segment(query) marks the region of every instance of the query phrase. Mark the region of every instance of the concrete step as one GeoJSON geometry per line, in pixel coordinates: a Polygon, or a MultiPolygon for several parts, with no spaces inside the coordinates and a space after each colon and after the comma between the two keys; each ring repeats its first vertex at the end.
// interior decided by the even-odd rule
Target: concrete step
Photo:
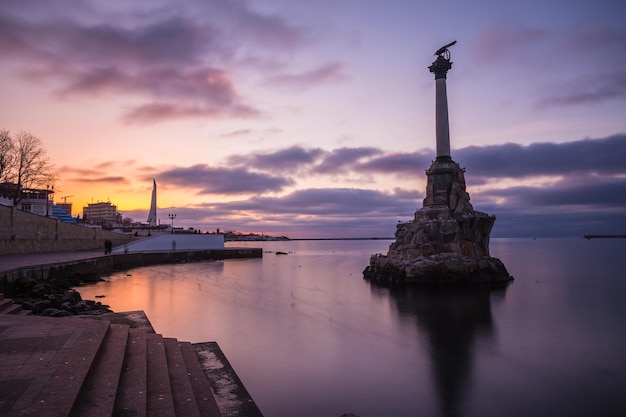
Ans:
{"type": "Polygon", "coordinates": [[[0,299],[0,314],[5,314],[4,311],[6,309],[13,305],[13,300],[6,298],[5,299],[4,296],[0,299]]]}
{"type": "MultiPolygon", "coordinates": [[[[55,354],[58,359],[51,363],[51,374],[38,393],[33,396],[30,408],[21,415],[26,416],[34,416],[65,417],[69,415],[104,338],[108,330],[109,323],[65,318],[57,318],[55,322],[47,320],[40,323],[54,323],[48,331],[47,340],[51,341],[58,333],[60,350],[55,354]]],[[[40,354],[45,359],[47,346],[42,346],[44,350],[40,354]]],[[[23,320],[30,317],[22,317],[23,320]]]]}
{"type": "Polygon", "coordinates": [[[176,417],[172,395],[169,372],[165,350],[164,342],[162,336],[157,334],[147,334],[147,357],[148,361],[147,368],[147,415],[150,417],[176,417]]]}
{"type": "Polygon", "coordinates": [[[201,416],[206,417],[222,417],[222,413],[216,402],[214,393],[205,374],[199,361],[198,356],[194,347],[191,343],[185,342],[179,342],[179,346],[183,357],[189,378],[201,416]]]}
{"type": "Polygon", "coordinates": [[[164,338],[165,348],[172,392],[176,416],[195,417],[202,417],[196,401],[195,395],[191,384],[189,375],[177,340],[172,338],[164,338]]]}
{"type": "Polygon", "coordinates": [[[113,415],[117,417],[147,417],[147,353],[146,334],[144,330],[138,329],[130,329],[126,346],[126,352],[120,377],[120,381],[115,402],[113,415]]]}
{"type": "Polygon", "coordinates": [[[31,311],[24,310],[21,304],[15,304],[12,299],[6,298],[4,294],[0,293],[0,314],[14,314],[29,315],[31,311]]]}
{"type": "Polygon", "coordinates": [[[10,304],[0,309],[0,314],[20,314],[23,310],[22,305],[18,304],[10,304]]]}
{"type": "MultiPolygon", "coordinates": [[[[111,323],[108,319],[84,318],[59,318],[11,315],[0,315],[0,354],[7,366],[0,367],[0,379],[9,390],[0,389],[0,415],[28,417],[36,416],[55,417],[219,417],[225,415],[258,416],[247,408],[231,413],[230,407],[220,411],[214,392],[220,385],[209,377],[200,360],[198,347],[172,338],[166,339],[145,328],[136,329],[125,323],[111,323]]],[[[219,358],[219,369],[226,362],[216,344],[209,343],[203,356],[219,358]]],[[[234,401],[228,392],[221,392],[228,406],[234,401]]],[[[214,378],[222,378],[221,373],[214,378]]]]}
{"type": "Polygon", "coordinates": [[[121,373],[128,340],[129,330],[129,325],[111,324],[109,328],[100,350],[84,383],[70,417],[108,417],[112,416],[121,373]]]}
{"type": "Polygon", "coordinates": [[[201,365],[205,377],[208,381],[221,412],[225,415],[244,415],[247,417],[262,417],[262,414],[255,403],[224,354],[216,342],[193,343],[197,359],[201,365]]]}

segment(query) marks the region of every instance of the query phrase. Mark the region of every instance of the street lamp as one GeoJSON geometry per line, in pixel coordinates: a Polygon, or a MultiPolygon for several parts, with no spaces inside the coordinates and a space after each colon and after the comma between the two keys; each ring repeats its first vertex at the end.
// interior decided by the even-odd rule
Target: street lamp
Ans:
{"type": "Polygon", "coordinates": [[[50,199],[49,197],[51,193],[54,193],[54,186],[47,185],[46,188],[46,217],[49,217],[50,205],[50,199]]]}
{"type": "Polygon", "coordinates": [[[172,234],[174,233],[174,219],[176,218],[176,214],[169,214],[168,216],[171,220],[172,234]]]}

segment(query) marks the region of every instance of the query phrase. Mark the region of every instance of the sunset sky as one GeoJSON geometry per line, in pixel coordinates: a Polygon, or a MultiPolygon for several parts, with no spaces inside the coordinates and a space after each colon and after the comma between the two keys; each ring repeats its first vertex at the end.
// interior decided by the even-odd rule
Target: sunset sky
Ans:
{"type": "Polygon", "coordinates": [[[168,214],[176,213],[175,226],[263,233],[293,237],[354,237],[393,236],[397,222],[409,220],[421,206],[425,191],[425,171],[435,157],[434,78],[427,69],[437,48],[457,39],[451,50],[453,66],[447,78],[452,157],[463,166],[474,209],[497,215],[493,236],[579,236],[585,233],[626,233],[626,2],[601,0],[451,1],[383,0],[108,0],[1,0],[0,11],[0,129],[29,132],[40,138],[58,171],[55,200],[73,202],[75,216],[89,202],[110,201],[127,217],[146,222],[153,177],[158,183],[158,218],[169,224],[168,214]]]}

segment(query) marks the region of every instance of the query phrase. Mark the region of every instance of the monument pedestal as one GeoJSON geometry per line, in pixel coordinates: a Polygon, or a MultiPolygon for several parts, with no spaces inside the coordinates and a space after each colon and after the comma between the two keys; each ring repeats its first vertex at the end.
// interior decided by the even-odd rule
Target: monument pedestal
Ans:
{"type": "Polygon", "coordinates": [[[428,177],[427,192],[423,208],[416,212],[413,221],[398,225],[395,235],[396,239],[390,246],[386,256],[377,254],[370,257],[370,264],[363,273],[365,279],[386,283],[470,283],[506,281],[512,279],[502,261],[489,255],[489,238],[496,217],[473,209],[466,189],[463,169],[450,158],[434,162],[426,172],[428,177]]]}

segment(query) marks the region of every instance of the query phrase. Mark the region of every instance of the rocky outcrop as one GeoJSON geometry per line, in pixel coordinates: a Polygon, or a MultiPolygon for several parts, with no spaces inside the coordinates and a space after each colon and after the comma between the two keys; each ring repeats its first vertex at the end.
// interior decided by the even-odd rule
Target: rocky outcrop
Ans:
{"type": "Polygon", "coordinates": [[[481,212],[474,211],[455,216],[453,211],[446,208],[437,208],[425,207],[415,213],[415,217],[412,222],[399,224],[395,234],[396,240],[390,246],[388,254],[389,259],[406,260],[414,259],[421,256],[428,256],[440,253],[456,253],[460,255],[479,258],[489,256],[489,243],[490,233],[496,218],[481,212]]]}
{"type": "Polygon", "coordinates": [[[16,284],[16,294],[14,298],[16,303],[20,304],[33,315],[49,316],[58,317],[76,315],[98,315],[111,312],[107,305],[91,300],[83,300],[81,295],[72,288],[85,283],[94,283],[102,280],[96,274],[75,274],[68,276],[58,276],[43,282],[30,278],[20,278],[16,284]]]}
{"type": "Polygon", "coordinates": [[[441,253],[428,256],[422,256],[408,260],[394,260],[380,254],[374,255],[370,258],[370,264],[363,273],[365,279],[382,283],[397,284],[401,283],[414,284],[461,284],[506,281],[512,279],[504,265],[499,259],[491,257],[476,258],[452,253],[441,253]]]}
{"type": "Polygon", "coordinates": [[[394,283],[471,283],[504,281],[512,279],[502,261],[489,255],[489,238],[496,217],[473,209],[466,188],[463,169],[448,157],[434,162],[426,173],[428,177],[427,192],[423,208],[416,212],[413,221],[398,225],[395,235],[396,239],[390,246],[387,255],[375,254],[370,259],[370,263],[363,273],[365,279],[381,282],[394,283]]]}

